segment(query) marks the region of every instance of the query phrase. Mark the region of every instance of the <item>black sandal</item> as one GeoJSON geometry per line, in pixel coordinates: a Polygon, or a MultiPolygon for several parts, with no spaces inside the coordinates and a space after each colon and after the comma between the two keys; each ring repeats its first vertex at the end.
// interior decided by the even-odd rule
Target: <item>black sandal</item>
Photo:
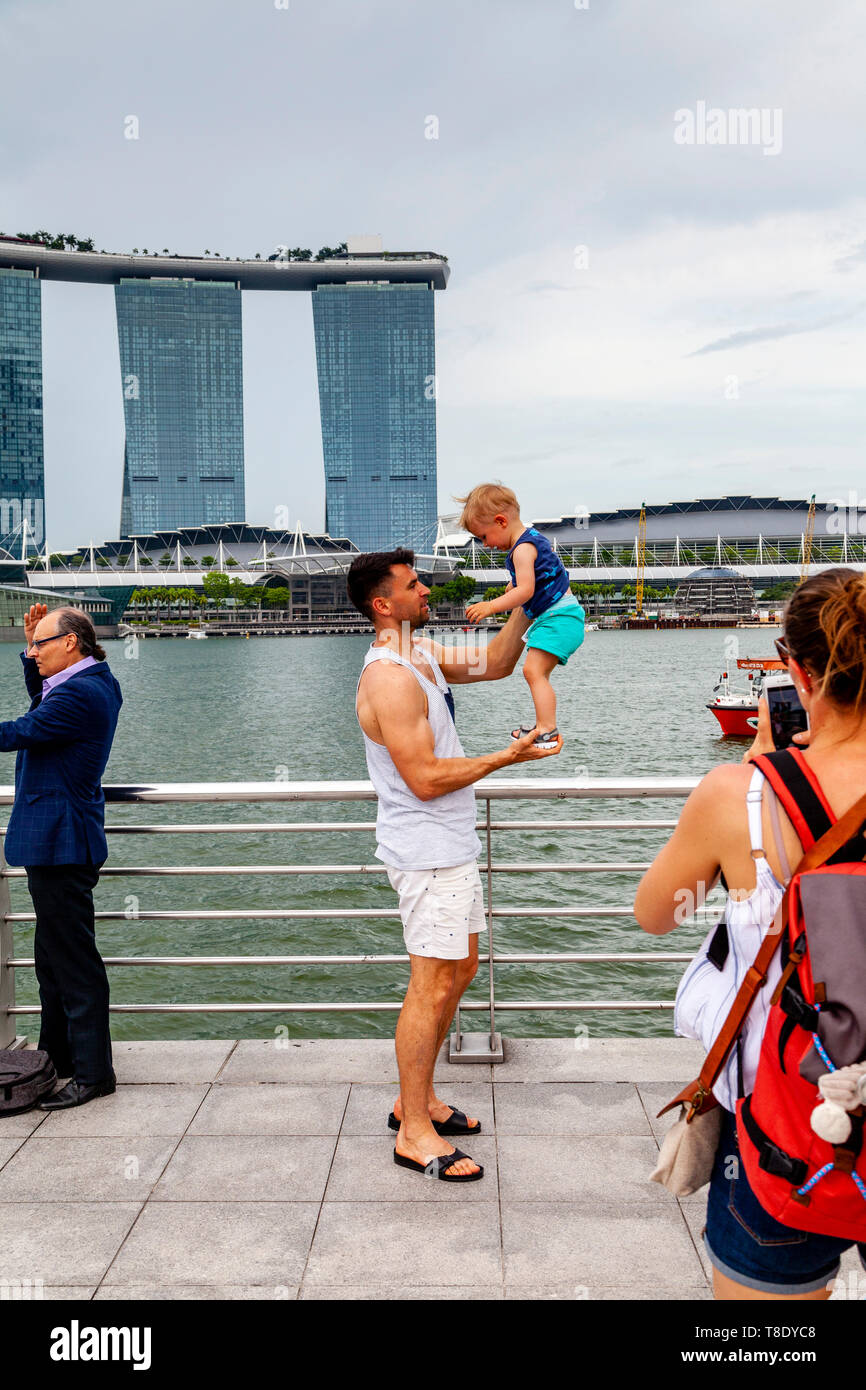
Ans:
{"type": "MultiPolygon", "coordinates": [[[[452,1115],[449,1119],[442,1121],[431,1121],[435,1130],[441,1137],[475,1135],[481,1133],[481,1124],[480,1120],[475,1126],[469,1126],[466,1114],[451,1106],[452,1115]]],[[[392,1110],[388,1118],[388,1126],[392,1131],[399,1132],[400,1124],[392,1110]]]]}
{"type": "Polygon", "coordinates": [[[480,1179],[484,1174],[484,1169],[479,1164],[478,1171],[470,1174],[448,1174],[447,1170],[460,1160],[465,1158],[474,1163],[470,1156],[455,1148],[451,1154],[437,1156],[424,1165],[398,1153],[395,1147],[393,1162],[410,1170],[419,1172],[426,1176],[448,1182],[467,1182],[480,1179]]]}

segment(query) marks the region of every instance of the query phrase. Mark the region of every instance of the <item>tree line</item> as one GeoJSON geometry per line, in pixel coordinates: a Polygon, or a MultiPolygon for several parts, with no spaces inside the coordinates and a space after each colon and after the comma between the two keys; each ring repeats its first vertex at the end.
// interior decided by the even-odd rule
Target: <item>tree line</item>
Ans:
{"type": "MultiPolygon", "coordinates": [[[[50,249],[63,250],[67,249],[91,252],[95,250],[95,244],[92,238],[81,239],[72,234],[54,234],[41,230],[32,233],[22,232],[16,233],[17,238],[21,240],[41,243],[50,249]]],[[[0,232],[0,236],[5,236],[5,232],[0,232]]]]}
{"type": "MultiPolygon", "coordinates": [[[[215,570],[204,575],[202,590],[189,587],[167,586],[135,588],[130,603],[158,609],[177,607],[185,608],[189,614],[211,603],[222,609],[230,599],[237,608],[282,609],[289,607],[291,594],[287,586],[264,587],[259,585],[250,585],[222,571],[215,570]]],[[[590,612],[597,612],[617,596],[623,601],[634,597],[637,587],[631,583],[573,581],[570,590],[590,612]]],[[[475,596],[476,580],[459,573],[449,581],[431,587],[429,598],[431,607],[446,605],[464,606],[475,596]]],[[[645,583],[643,593],[645,606],[676,597],[676,587],[669,584],[662,589],[645,583]]],[[[792,580],[771,584],[763,590],[761,597],[773,601],[787,599],[798,584],[792,580]]],[[[482,596],[486,602],[505,593],[505,584],[485,588],[482,596]]],[[[213,563],[213,557],[202,557],[206,561],[213,563]]]]}
{"type": "MultiPolygon", "coordinates": [[[[73,234],[55,234],[42,229],[34,232],[19,232],[15,234],[19,240],[38,243],[49,249],[94,252],[96,248],[93,238],[79,238],[73,234]]],[[[314,254],[311,248],[286,248],[284,256],[272,255],[267,259],[279,259],[302,262],[321,261],[346,254],[348,245],[343,241],[335,247],[323,246],[314,254]]],[[[171,252],[167,246],[160,251],[134,247],[131,255],[165,255],[180,259],[179,253],[171,252]]],[[[225,259],[220,252],[206,249],[202,256],[225,259]]],[[[261,253],[257,251],[252,259],[262,260],[261,253]]],[[[0,230],[0,237],[8,235],[0,230]]],[[[236,256],[235,260],[249,259],[236,256]]],[[[99,254],[107,254],[102,249],[99,254]]]]}
{"type": "Polygon", "coordinates": [[[252,608],[287,608],[290,601],[290,590],[286,585],[267,588],[257,585],[249,585],[220,571],[214,571],[204,576],[202,590],[189,587],[168,586],[135,588],[129,603],[157,609],[175,607],[185,608],[191,614],[194,608],[204,608],[210,601],[220,609],[231,599],[237,607],[252,608]]]}

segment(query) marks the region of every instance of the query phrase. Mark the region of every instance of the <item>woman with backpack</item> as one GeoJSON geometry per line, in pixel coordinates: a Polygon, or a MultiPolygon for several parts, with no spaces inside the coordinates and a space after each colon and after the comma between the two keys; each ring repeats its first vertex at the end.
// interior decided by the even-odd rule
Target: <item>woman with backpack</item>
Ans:
{"type": "Polygon", "coordinates": [[[693,912],[719,878],[728,892],[725,916],[686,971],[677,996],[674,1030],[711,1048],[721,1034],[735,998],[751,991],[754,999],[698,1116],[718,1101],[722,1122],[709,1189],[705,1243],[713,1268],[716,1299],[826,1299],[843,1251],[855,1243],[866,1266],[866,1184],[863,1180],[863,1105],[849,1104],[837,1134],[810,1122],[825,1093],[819,1075],[863,1061],[866,1023],[866,872],[861,803],[866,785],[866,574],[835,566],[805,580],[786,604],[779,650],[809,717],[809,733],[796,736],[796,751],[774,751],[766,705],[762,700],[757,737],[741,763],[713,767],[688,798],[674,833],[640,882],[633,912],[642,929],[654,935],[664,935],[693,912]],[[750,977],[764,985],[749,985],[750,968],[760,950],[762,964],[750,977]],[[785,887],[797,869],[795,891],[786,897],[785,887]],[[766,1206],[786,1215],[780,1222],[766,1206]]]}

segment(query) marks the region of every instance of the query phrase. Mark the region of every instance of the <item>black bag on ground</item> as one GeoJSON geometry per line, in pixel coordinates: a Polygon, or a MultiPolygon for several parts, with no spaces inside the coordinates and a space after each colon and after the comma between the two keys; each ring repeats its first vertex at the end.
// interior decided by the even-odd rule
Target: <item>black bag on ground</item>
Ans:
{"type": "Polygon", "coordinates": [[[46,1051],[0,1050],[0,1120],[3,1116],[19,1114],[35,1107],[42,1098],[53,1090],[57,1080],[54,1064],[46,1051]]]}

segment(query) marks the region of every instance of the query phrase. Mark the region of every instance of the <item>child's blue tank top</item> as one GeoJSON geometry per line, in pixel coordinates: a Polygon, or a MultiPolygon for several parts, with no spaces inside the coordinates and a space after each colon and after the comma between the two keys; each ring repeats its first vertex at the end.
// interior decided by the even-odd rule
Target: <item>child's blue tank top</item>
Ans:
{"type": "Polygon", "coordinates": [[[513,585],[517,583],[512,555],[515,548],[522,543],[529,542],[535,546],[537,551],[535,562],[535,591],[531,599],[522,607],[529,618],[534,619],[546,611],[569,590],[569,582],[566,570],[545,536],[533,527],[529,527],[520,536],[505,558],[505,565],[513,585]]]}

